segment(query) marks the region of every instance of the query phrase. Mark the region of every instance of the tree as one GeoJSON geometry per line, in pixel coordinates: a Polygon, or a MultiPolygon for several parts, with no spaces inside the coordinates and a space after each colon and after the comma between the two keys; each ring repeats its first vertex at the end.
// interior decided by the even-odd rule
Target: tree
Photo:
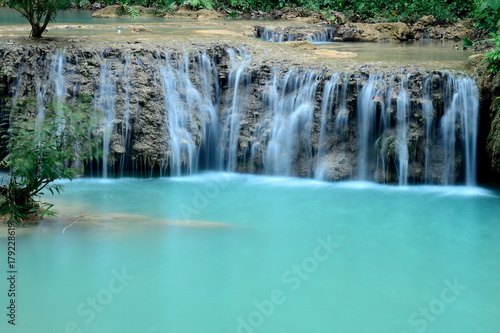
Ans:
{"type": "Polygon", "coordinates": [[[70,4],[70,0],[0,0],[0,4],[3,6],[7,6],[19,12],[29,21],[31,28],[30,36],[36,39],[41,38],[42,34],[45,30],[50,21],[55,19],[58,10],[66,7],[70,4]]]}
{"type": "Polygon", "coordinates": [[[14,113],[11,117],[8,129],[2,137],[8,155],[2,160],[3,167],[8,168],[9,172],[0,189],[0,214],[9,216],[9,223],[13,221],[17,223],[29,217],[53,215],[50,209],[52,205],[40,202],[39,198],[47,191],[53,194],[60,193],[63,187],[59,184],[52,184],[56,180],[66,178],[72,180],[80,171],[81,162],[88,158],[88,153],[94,151],[92,142],[89,138],[89,133],[92,127],[92,122],[84,112],[71,112],[63,105],[57,112],[50,108],[44,116],[35,118],[19,113],[14,113]]]}

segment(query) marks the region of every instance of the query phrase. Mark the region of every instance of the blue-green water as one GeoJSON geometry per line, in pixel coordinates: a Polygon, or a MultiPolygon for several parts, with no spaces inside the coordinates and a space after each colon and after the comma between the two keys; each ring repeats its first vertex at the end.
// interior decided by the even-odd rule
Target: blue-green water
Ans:
{"type": "MultiPolygon", "coordinates": [[[[67,184],[63,195],[52,199],[60,213],[59,219],[17,229],[18,297],[16,327],[7,326],[6,307],[6,278],[1,279],[1,332],[77,332],[106,333],[113,332],[224,333],[363,332],[467,332],[494,333],[500,331],[500,198],[498,192],[479,188],[423,186],[397,187],[356,182],[326,183],[307,180],[224,174],[208,174],[194,177],[159,179],[77,180],[67,184]]],[[[6,226],[1,226],[0,238],[2,273],[6,272],[6,226]]]]}
{"type": "MultiPolygon", "coordinates": [[[[162,17],[140,17],[133,19],[131,17],[109,18],[92,18],[93,11],[66,10],[58,11],[54,23],[91,24],[123,23],[160,23],[166,20],[162,17]]],[[[28,24],[25,18],[18,12],[14,10],[6,8],[0,8],[0,25],[23,24],[28,24]]]]}

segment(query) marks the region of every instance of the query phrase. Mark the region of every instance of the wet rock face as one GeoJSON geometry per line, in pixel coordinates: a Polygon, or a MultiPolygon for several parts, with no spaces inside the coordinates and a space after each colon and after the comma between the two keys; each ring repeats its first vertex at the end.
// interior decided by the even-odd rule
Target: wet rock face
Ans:
{"type": "Polygon", "coordinates": [[[24,102],[26,111],[34,116],[38,113],[40,92],[46,92],[42,98],[45,107],[62,99],[71,106],[80,105],[100,119],[94,134],[108,137],[109,145],[102,146],[110,170],[118,171],[143,167],[156,168],[170,174],[194,172],[205,169],[211,169],[308,177],[330,180],[358,179],[362,173],[366,179],[382,182],[400,182],[403,167],[409,182],[452,183],[464,173],[460,136],[455,137],[455,132],[460,132],[460,119],[449,120],[451,134],[443,132],[443,119],[449,112],[456,88],[449,74],[414,68],[409,72],[403,68],[372,68],[365,66],[354,71],[338,72],[323,67],[307,68],[291,66],[285,62],[256,62],[247,50],[220,45],[198,47],[187,53],[132,44],[125,49],[107,46],[97,49],[93,46],[68,48],[62,51],[55,44],[44,47],[3,46],[0,51],[0,95],[5,102],[0,104],[5,113],[14,102],[24,102]],[[444,147],[442,142],[456,140],[456,145],[444,147]],[[56,88],[61,85],[65,87],[63,95],[56,88]]]}

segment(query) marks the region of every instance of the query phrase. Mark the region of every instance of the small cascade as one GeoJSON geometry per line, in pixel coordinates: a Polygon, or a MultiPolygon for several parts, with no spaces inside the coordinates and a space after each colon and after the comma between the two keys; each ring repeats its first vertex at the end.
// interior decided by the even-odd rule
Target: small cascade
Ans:
{"type": "Polygon", "coordinates": [[[200,94],[196,95],[200,97],[199,101],[202,125],[203,125],[203,140],[200,147],[199,158],[201,165],[204,169],[214,169],[217,167],[216,162],[218,154],[217,148],[218,146],[219,131],[218,110],[220,102],[220,87],[217,79],[219,75],[215,63],[215,59],[210,59],[205,52],[197,57],[196,63],[194,64],[195,68],[194,72],[200,75],[194,79],[198,82],[200,94]]]}
{"type": "Polygon", "coordinates": [[[346,139],[346,133],[348,128],[349,112],[347,108],[347,89],[348,85],[347,83],[348,79],[346,75],[343,80],[342,88],[340,94],[340,98],[337,98],[337,105],[340,107],[337,114],[335,118],[335,129],[340,135],[341,142],[344,142],[346,139]]]}
{"type": "Polygon", "coordinates": [[[124,69],[120,76],[120,81],[122,84],[122,88],[124,91],[124,99],[123,112],[121,124],[122,143],[125,150],[121,152],[120,163],[120,174],[123,178],[126,162],[129,157],[127,153],[126,147],[130,147],[130,139],[131,135],[130,130],[130,122],[131,100],[131,93],[132,89],[130,81],[131,79],[131,64],[129,56],[128,57],[125,53],[122,57],[122,62],[126,63],[125,64],[124,69]]]}
{"type": "Polygon", "coordinates": [[[396,79],[395,75],[392,75],[389,81],[388,87],[384,93],[382,92],[380,96],[372,97],[372,101],[380,106],[380,116],[378,128],[381,135],[376,142],[376,146],[379,148],[377,152],[377,165],[375,178],[386,182],[386,177],[389,170],[391,161],[388,155],[390,141],[387,140],[386,132],[391,126],[391,119],[395,106],[397,109],[397,98],[396,101],[396,106],[393,105],[393,96],[397,94],[396,79]]]}
{"type": "Polygon", "coordinates": [[[432,131],[434,124],[434,118],[433,111],[434,113],[434,108],[431,96],[432,92],[432,80],[430,75],[424,82],[423,88],[422,109],[423,116],[425,120],[426,129],[425,140],[425,167],[424,178],[427,183],[429,176],[429,169],[430,149],[430,145],[432,141],[433,137],[432,138],[433,131],[432,131]]]}
{"type": "Polygon", "coordinates": [[[278,32],[277,29],[267,28],[258,28],[260,29],[256,29],[256,38],[271,42],[295,41],[295,36],[291,34],[287,34],[283,32],[278,32]]]}
{"type": "Polygon", "coordinates": [[[58,117],[57,121],[59,124],[59,130],[62,131],[65,125],[63,110],[64,104],[66,100],[67,89],[65,79],[65,73],[66,61],[64,53],[56,53],[53,58],[49,67],[45,72],[43,76],[37,75],[35,80],[37,100],[37,113],[36,122],[39,124],[43,124],[45,120],[45,110],[47,106],[47,102],[46,99],[49,86],[53,87],[54,93],[52,96],[52,106],[55,110],[58,117]]]}
{"type": "Polygon", "coordinates": [[[358,125],[359,158],[358,161],[358,176],[360,180],[371,180],[372,178],[368,169],[368,160],[370,157],[370,151],[373,146],[373,137],[375,133],[376,125],[376,113],[377,101],[382,100],[383,90],[377,87],[379,82],[381,81],[377,75],[370,75],[368,81],[363,86],[358,95],[357,109],[358,125]]]}
{"type": "Polygon", "coordinates": [[[266,174],[279,175],[290,175],[293,165],[298,159],[299,152],[304,151],[306,158],[306,163],[302,162],[301,166],[305,171],[308,176],[312,176],[312,145],[311,140],[313,115],[315,104],[316,89],[318,83],[316,74],[313,72],[309,72],[304,75],[296,75],[296,72],[292,70],[286,74],[283,80],[273,79],[273,86],[269,88],[269,99],[267,103],[268,111],[273,115],[271,132],[267,146],[264,165],[266,174]]]}
{"type": "Polygon", "coordinates": [[[225,104],[227,109],[223,125],[221,138],[222,138],[221,150],[219,154],[219,169],[224,169],[228,171],[236,171],[237,165],[238,146],[240,131],[240,123],[244,118],[244,110],[239,107],[244,97],[244,93],[250,82],[250,76],[243,76],[244,72],[252,57],[247,53],[245,49],[239,49],[237,54],[233,49],[227,49],[230,60],[230,71],[228,79],[228,90],[226,93],[226,99],[225,104]]]}
{"type": "Polygon", "coordinates": [[[408,171],[409,157],[407,135],[409,123],[409,116],[410,102],[407,90],[407,80],[404,80],[397,98],[397,108],[396,113],[397,123],[396,128],[398,145],[397,146],[397,154],[399,162],[398,175],[399,185],[408,185],[408,171]]]}
{"type": "Polygon", "coordinates": [[[46,77],[42,79],[37,75],[36,81],[37,99],[37,105],[38,103],[37,112],[37,116],[36,120],[37,124],[43,124],[45,119],[45,100],[47,92],[47,84],[43,84],[42,82],[47,82],[47,78],[46,77]]]}
{"type": "Polygon", "coordinates": [[[94,103],[94,111],[96,116],[100,121],[101,125],[99,131],[102,132],[103,143],[102,150],[102,177],[106,178],[108,174],[108,163],[112,133],[116,131],[115,117],[116,109],[117,91],[116,84],[117,86],[116,76],[112,70],[112,60],[106,60],[102,55],[100,69],[101,69],[98,89],[95,96],[94,103]]]}
{"type": "MultiPolygon", "coordinates": [[[[168,156],[168,165],[171,175],[178,176],[184,173],[195,173],[197,170],[197,147],[191,132],[191,126],[193,123],[193,110],[196,110],[200,105],[201,98],[199,92],[194,88],[189,75],[189,54],[184,54],[183,61],[179,59],[180,64],[174,69],[170,60],[170,56],[166,54],[164,63],[161,57],[159,66],[160,72],[161,85],[163,89],[165,122],[168,128],[169,141],[168,146],[169,151],[168,156]]],[[[165,165],[162,169],[166,169],[165,165]]]]}
{"type": "Polygon", "coordinates": [[[459,97],[457,101],[458,104],[461,109],[460,115],[461,125],[461,131],[463,139],[463,143],[465,154],[465,184],[468,186],[477,186],[477,143],[479,123],[479,92],[475,81],[469,78],[460,78],[455,81],[457,93],[459,97]]]}
{"type": "Polygon", "coordinates": [[[333,28],[327,28],[322,31],[316,32],[307,36],[306,39],[314,43],[317,43],[332,42],[335,31],[335,29],[333,28]]]}
{"type": "Polygon", "coordinates": [[[457,139],[461,140],[464,154],[465,178],[465,184],[469,186],[476,186],[477,139],[479,107],[478,89],[473,79],[460,77],[456,78],[449,74],[445,88],[444,97],[446,105],[444,114],[441,120],[440,127],[444,150],[445,166],[443,174],[443,182],[446,184],[452,184],[455,176],[455,155],[457,139]],[[459,127],[460,132],[456,131],[459,127]]]}
{"type": "Polygon", "coordinates": [[[456,123],[457,113],[456,104],[455,100],[457,97],[453,90],[453,78],[451,75],[447,77],[447,83],[444,87],[443,98],[445,102],[444,113],[440,121],[440,131],[443,148],[443,158],[444,162],[443,175],[443,184],[448,185],[454,183],[455,173],[455,156],[456,134],[456,123]]]}
{"type": "MultiPolygon", "coordinates": [[[[323,96],[321,106],[320,132],[318,145],[318,149],[316,157],[316,169],[314,173],[315,179],[322,180],[324,179],[324,164],[321,162],[326,153],[327,124],[331,119],[335,104],[338,100],[338,88],[339,90],[338,81],[339,75],[335,73],[331,78],[324,86],[323,91],[323,96]]],[[[337,120],[339,117],[337,115],[337,120]]]]}
{"type": "Polygon", "coordinates": [[[64,54],[56,54],[53,61],[52,68],[55,85],[55,97],[54,106],[56,111],[57,117],[57,121],[59,125],[59,132],[63,132],[65,125],[65,120],[63,108],[66,99],[67,89],[64,76],[64,69],[66,65],[66,58],[64,54]]]}

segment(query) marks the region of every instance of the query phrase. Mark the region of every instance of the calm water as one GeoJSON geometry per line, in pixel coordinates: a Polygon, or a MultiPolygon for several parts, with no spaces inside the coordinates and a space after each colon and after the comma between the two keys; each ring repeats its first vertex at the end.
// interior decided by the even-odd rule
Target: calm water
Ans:
{"type": "Polygon", "coordinates": [[[454,46],[462,47],[461,41],[420,40],[422,41],[395,42],[381,43],[344,42],[322,43],[316,43],[317,49],[334,50],[344,52],[352,52],[357,54],[356,61],[371,61],[394,62],[407,62],[411,64],[430,61],[446,62],[467,61],[468,57],[474,54],[474,51],[455,50],[454,46]]]}
{"type": "MultiPolygon", "coordinates": [[[[164,17],[140,17],[133,19],[129,17],[113,18],[92,18],[93,11],[66,10],[58,11],[58,12],[54,22],[59,23],[86,24],[95,24],[118,23],[142,23],[146,22],[151,23],[156,23],[165,22],[164,17]]],[[[13,10],[6,8],[0,8],[0,24],[27,24],[26,19],[19,13],[13,10]]]]}
{"type": "MultiPolygon", "coordinates": [[[[242,332],[282,333],[295,332],[331,333],[336,332],[473,332],[492,333],[500,331],[500,248],[500,193],[484,189],[457,187],[395,187],[356,182],[331,184],[306,180],[222,174],[208,174],[194,177],[159,179],[78,180],[67,184],[63,196],[52,199],[60,212],[60,220],[44,222],[34,227],[18,228],[18,311],[16,327],[7,332],[64,332],[66,326],[77,325],[82,332],[167,332],[171,333],[242,332]]],[[[5,229],[2,225],[0,243],[4,259],[6,250],[5,229]]],[[[0,288],[5,303],[6,279],[1,279],[0,288]]],[[[7,328],[5,314],[1,315],[0,332],[7,328]]]]}

